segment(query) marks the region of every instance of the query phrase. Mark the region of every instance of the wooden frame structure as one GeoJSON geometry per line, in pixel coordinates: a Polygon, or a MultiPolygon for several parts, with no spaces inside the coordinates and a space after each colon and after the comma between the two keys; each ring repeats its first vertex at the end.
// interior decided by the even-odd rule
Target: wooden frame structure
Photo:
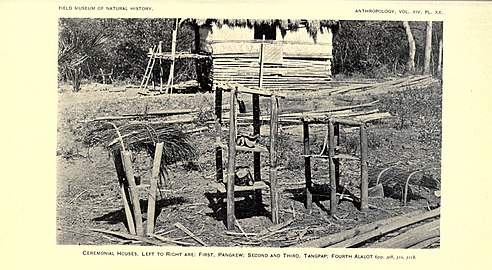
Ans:
{"type": "MultiPolygon", "coordinates": [[[[261,201],[261,190],[269,187],[271,198],[271,212],[272,222],[276,224],[279,222],[279,211],[278,206],[279,200],[277,188],[277,149],[278,127],[278,102],[279,96],[273,92],[251,89],[244,87],[235,86],[224,89],[220,87],[216,87],[215,96],[215,118],[216,140],[216,181],[213,185],[217,188],[218,192],[227,194],[226,201],[226,225],[228,230],[233,230],[235,225],[235,205],[234,203],[235,191],[255,191],[255,196],[257,200],[261,201]],[[236,144],[238,120],[238,115],[237,111],[238,105],[237,93],[244,93],[252,95],[253,105],[253,118],[251,119],[253,124],[253,135],[259,135],[261,125],[267,122],[270,126],[269,148],[259,145],[253,147],[237,146],[236,144]],[[254,182],[254,186],[235,186],[236,154],[239,152],[253,152],[254,182]],[[224,182],[222,149],[226,146],[222,142],[222,94],[223,90],[230,91],[229,137],[227,146],[228,152],[228,165],[226,182],[224,182]],[[269,153],[269,181],[268,186],[261,178],[261,170],[260,157],[261,153],[269,153]],[[260,114],[259,101],[260,97],[270,97],[270,119],[260,120],[260,114]]],[[[249,121],[248,120],[241,116],[241,120],[249,121]]]]}
{"type": "Polygon", "coordinates": [[[311,211],[312,207],[312,190],[311,167],[311,158],[317,158],[326,159],[329,163],[330,201],[330,214],[336,217],[338,202],[337,193],[337,187],[340,186],[340,160],[344,159],[355,160],[359,161],[360,165],[360,210],[364,211],[368,209],[368,155],[367,132],[367,125],[365,122],[345,118],[327,117],[316,118],[302,117],[303,129],[303,139],[305,164],[306,200],[306,208],[311,211]],[[337,150],[339,143],[340,125],[345,125],[359,128],[360,155],[356,156],[340,153],[337,150]],[[309,127],[310,124],[322,124],[327,126],[327,139],[326,144],[327,148],[322,150],[321,154],[315,155],[311,154],[310,150],[309,127]]]}

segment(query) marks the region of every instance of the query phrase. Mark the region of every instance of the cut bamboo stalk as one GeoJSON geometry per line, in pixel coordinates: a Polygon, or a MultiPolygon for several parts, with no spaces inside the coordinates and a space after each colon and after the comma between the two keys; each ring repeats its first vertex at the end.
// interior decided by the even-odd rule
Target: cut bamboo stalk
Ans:
{"type": "Polygon", "coordinates": [[[163,242],[168,242],[180,245],[187,246],[192,246],[193,244],[191,243],[179,241],[158,235],[152,233],[148,234],[148,235],[157,239],[163,242]]]}
{"type": "Polygon", "coordinates": [[[133,220],[133,216],[129,200],[130,195],[128,193],[127,189],[125,185],[126,181],[126,177],[120,149],[113,151],[113,157],[118,178],[119,182],[120,191],[124,208],[126,218],[129,231],[131,235],[136,235],[135,225],[133,220]]]}
{"type": "Polygon", "coordinates": [[[362,243],[368,240],[385,234],[407,226],[427,219],[436,217],[440,215],[440,208],[438,208],[433,210],[417,216],[410,218],[405,218],[397,221],[393,223],[387,224],[380,227],[375,230],[359,235],[351,239],[346,240],[333,245],[328,246],[333,248],[350,247],[362,243]]]}
{"type": "Polygon", "coordinates": [[[413,218],[421,215],[424,213],[421,209],[407,214],[386,219],[377,221],[367,224],[359,226],[356,228],[351,229],[334,234],[329,235],[310,241],[308,241],[291,247],[298,247],[321,248],[326,247],[343,241],[358,236],[356,235],[364,234],[371,231],[375,230],[381,227],[401,220],[413,218]]]}
{"type": "Polygon", "coordinates": [[[183,225],[180,223],[178,222],[174,224],[174,225],[181,230],[191,237],[203,246],[208,246],[205,242],[188,229],[183,225]]]}
{"type": "Polygon", "coordinates": [[[135,183],[134,173],[131,160],[131,154],[128,150],[123,152],[123,159],[126,175],[127,180],[129,185],[130,193],[133,206],[133,213],[137,236],[143,236],[143,229],[141,209],[140,206],[138,190],[135,183]]]}
{"type": "Polygon", "coordinates": [[[293,223],[295,219],[294,220],[293,218],[286,221],[275,225],[271,227],[261,231],[256,236],[256,238],[260,238],[271,233],[279,230],[293,223]]]}
{"type": "Polygon", "coordinates": [[[149,192],[147,212],[147,235],[154,233],[155,211],[156,200],[157,194],[157,185],[160,169],[161,161],[163,150],[163,142],[161,142],[156,144],[152,171],[151,176],[151,180],[149,192]]]}
{"type": "Polygon", "coordinates": [[[367,246],[367,248],[407,248],[414,245],[418,243],[429,239],[434,238],[440,235],[440,220],[438,219],[433,221],[419,226],[409,230],[401,234],[382,242],[375,243],[371,245],[367,246]]]}

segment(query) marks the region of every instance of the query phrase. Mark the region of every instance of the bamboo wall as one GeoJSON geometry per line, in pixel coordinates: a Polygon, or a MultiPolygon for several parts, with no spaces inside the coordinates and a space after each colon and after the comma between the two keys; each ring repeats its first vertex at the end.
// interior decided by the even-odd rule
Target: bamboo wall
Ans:
{"type": "MultiPolygon", "coordinates": [[[[264,47],[264,68],[263,87],[271,89],[290,90],[315,90],[329,88],[328,83],[331,79],[332,41],[332,32],[325,28],[323,33],[319,33],[316,44],[303,28],[295,32],[289,32],[283,37],[277,32],[277,40],[266,40],[264,47]]],[[[210,32],[202,31],[200,41],[205,42],[211,50],[213,62],[212,75],[214,84],[231,82],[238,83],[248,86],[258,86],[259,70],[259,55],[261,44],[261,40],[253,40],[253,30],[246,28],[236,28],[224,26],[220,28],[212,28],[210,32]]]]}

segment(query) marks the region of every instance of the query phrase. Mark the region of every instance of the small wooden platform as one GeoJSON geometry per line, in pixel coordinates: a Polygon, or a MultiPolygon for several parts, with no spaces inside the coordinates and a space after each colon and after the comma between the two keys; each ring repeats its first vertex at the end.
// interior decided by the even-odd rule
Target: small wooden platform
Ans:
{"type": "MultiPolygon", "coordinates": [[[[255,147],[237,146],[236,147],[236,151],[249,152],[255,152],[264,153],[268,153],[269,151],[266,146],[260,145],[256,145],[255,147]]],[[[216,144],[217,147],[222,147],[223,149],[227,149],[228,147],[228,145],[224,144],[220,143],[222,144],[216,144]]]]}
{"type": "MultiPolygon", "coordinates": [[[[269,187],[266,182],[262,181],[258,181],[260,182],[255,182],[253,186],[241,186],[235,185],[234,187],[234,191],[249,191],[261,189],[268,189],[269,187]]],[[[222,193],[226,193],[226,187],[224,183],[214,182],[210,182],[210,186],[214,187],[218,192],[222,193]]]]}

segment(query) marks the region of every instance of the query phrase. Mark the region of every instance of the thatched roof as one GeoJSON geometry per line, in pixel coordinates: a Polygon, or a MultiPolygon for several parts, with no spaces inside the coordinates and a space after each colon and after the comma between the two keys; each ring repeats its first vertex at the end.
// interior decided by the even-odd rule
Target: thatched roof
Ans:
{"type": "Polygon", "coordinates": [[[187,21],[194,25],[200,26],[207,25],[215,25],[218,27],[225,25],[232,27],[245,27],[252,28],[256,26],[265,25],[274,25],[279,27],[283,36],[288,31],[295,31],[300,28],[306,28],[311,37],[316,38],[318,32],[323,31],[321,27],[328,27],[335,31],[339,28],[339,21],[335,20],[317,20],[295,19],[188,19],[187,21]]]}

